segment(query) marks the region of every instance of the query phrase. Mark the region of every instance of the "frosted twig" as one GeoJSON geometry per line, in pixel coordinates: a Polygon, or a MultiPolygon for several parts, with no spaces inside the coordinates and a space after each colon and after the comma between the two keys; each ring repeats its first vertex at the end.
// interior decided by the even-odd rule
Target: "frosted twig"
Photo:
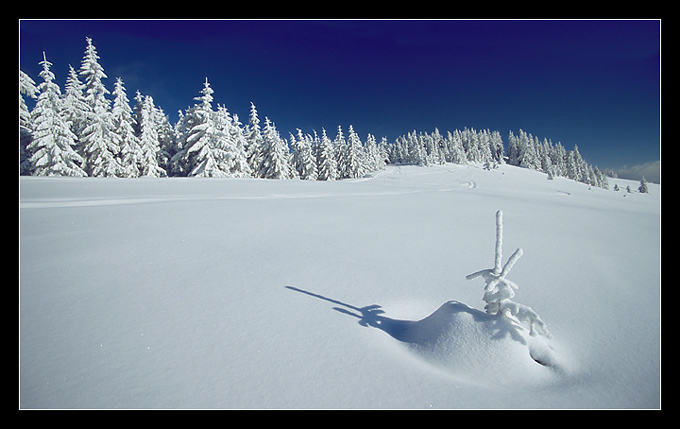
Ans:
{"type": "Polygon", "coordinates": [[[501,273],[502,253],[502,236],[503,232],[502,219],[503,212],[499,210],[496,214],[496,235],[495,258],[494,268],[493,272],[497,275],[501,273]]]}
{"type": "Polygon", "coordinates": [[[546,325],[530,307],[511,301],[515,294],[514,290],[518,289],[517,284],[505,278],[524,251],[520,247],[516,250],[501,269],[503,228],[502,223],[502,211],[496,212],[496,240],[494,264],[494,268],[481,270],[466,276],[469,281],[481,276],[486,282],[483,299],[487,304],[485,308],[487,314],[494,315],[499,313],[504,316],[528,325],[532,336],[539,334],[551,338],[552,336],[548,331],[546,325]]]}

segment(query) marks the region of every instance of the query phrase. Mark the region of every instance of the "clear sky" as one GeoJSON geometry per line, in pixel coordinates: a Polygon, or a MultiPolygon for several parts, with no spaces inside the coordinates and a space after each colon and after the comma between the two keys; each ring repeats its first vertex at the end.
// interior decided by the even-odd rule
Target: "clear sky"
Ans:
{"type": "Polygon", "coordinates": [[[325,128],[332,139],[340,124],[345,132],[351,124],[364,141],[367,133],[392,140],[413,130],[431,132],[436,127],[442,132],[466,128],[499,130],[506,144],[509,132],[522,130],[572,149],[576,143],[585,160],[604,169],[638,165],[660,160],[660,70],[661,22],[657,20],[217,20],[111,20],[23,20],[19,22],[20,68],[39,83],[40,62],[44,50],[62,91],[70,63],[78,71],[86,48],[86,37],[91,37],[108,78],[103,82],[111,92],[116,78],[121,76],[131,100],[138,91],[153,98],[175,123],[178,110],[193,106],[207,76],[214,93],[214,105],[221,103],[247,123],[251,100],[256,105],[260,118],[270,117],[283,137],[299,128],[306,132],[325,128]]]}

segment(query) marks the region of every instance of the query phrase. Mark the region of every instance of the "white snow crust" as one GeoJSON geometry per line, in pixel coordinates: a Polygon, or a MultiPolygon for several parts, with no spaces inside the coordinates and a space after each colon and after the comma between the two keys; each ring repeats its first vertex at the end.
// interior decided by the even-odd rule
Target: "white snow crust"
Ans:
{"type": "MultiPolygon", "coordinates": [[[[20,177],[19,215],[20,408],[183,408],[307,409],[542,408],[659,408],[661,399],[660,224],[660,185],[649,184],[650,194],[614,192],[508,165],[487,172],[480,164],[427,166],[389,166],[367,178],[325,182],[291,180],[172,178],[115,179],[20,177]],[[524,255],[511,272],[512,281],[519,287],[513,300],[534,309],[547,325],[553,338],[534,336],[502,316],[484,313],[484,282],[466,280],[466,275],[489,265],[494,258],[495,212],[503,210],[503,238],[506,251],[521,247],[524,255]]],[[[612,187],[637,189],[637,182],[610,178],[612,187]]]]}

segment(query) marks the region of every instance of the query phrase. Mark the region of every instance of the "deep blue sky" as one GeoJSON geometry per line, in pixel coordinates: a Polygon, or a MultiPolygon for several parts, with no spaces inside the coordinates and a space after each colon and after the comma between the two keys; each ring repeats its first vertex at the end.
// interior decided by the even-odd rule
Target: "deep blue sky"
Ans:
{"type": "Polygon", "coordinates": [[[44,50],[62,90],[70,63],[78,71],[84,54],[87,36],[92,38],[108,78],[104,83],[111,92],[117,76],[122,78],[131,100],[137,90],[153,97],[175,123],[178,110],[193,106],[207,76],[216,102],[224,105],[246,123],[251,101],[255,103],[261,119],[269,116],[284,137],[299,128],[306,132],[325,128],[332,139],[339,124],[345,132],[351,123],[364,141],[367,133],[392,140],[413,130],[431,132],[436,126],[442,132],[466,128],[499,130],[506,144],[509,131],[525,131],[572,149],[576,143],[587,162],[605,169],[660,160],[660,20],[407,20],[353,21],[269,20],[261,21],[23,20],[19,22],[20,68],[39,83],[40,62],[44,50]]]}

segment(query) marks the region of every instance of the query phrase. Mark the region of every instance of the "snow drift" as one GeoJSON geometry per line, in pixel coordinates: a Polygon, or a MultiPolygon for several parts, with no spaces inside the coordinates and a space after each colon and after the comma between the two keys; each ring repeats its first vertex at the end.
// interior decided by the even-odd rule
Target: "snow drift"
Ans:
{"type": "MultiPolygon", "coordinates": [[[[437,368],[473,383],[481,383],[489,386],[533,384],[539,385],[551,381],[554,370],[556,374],[563,370],[552,347],[542,338],[529,337],[527,330],[499,315],[488,315],[457,301],[448,301],[430,315],[421,320],[415,321],[393,319],[382,315],[384,313],[377,305],[359,309],[361,322],[367,326],[378,328],[403,344],[415,355],[437,368]]],[[[339,311],[350,313],[342,308],[335,308],[339,311]]]]}

